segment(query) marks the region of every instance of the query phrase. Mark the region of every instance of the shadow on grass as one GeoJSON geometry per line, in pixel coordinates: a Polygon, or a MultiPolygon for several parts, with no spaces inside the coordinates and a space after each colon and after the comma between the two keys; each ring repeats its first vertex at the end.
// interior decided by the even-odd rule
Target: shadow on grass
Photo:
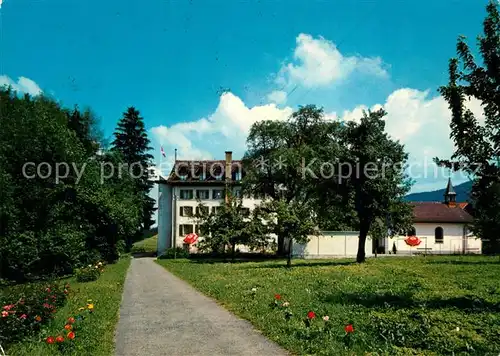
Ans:
{"type": "Polygon", "coordinates": [[[462,260],[430,260],[425,263],[429,264],[460,265],[500,265],[500,258],[496,261],[491,260],[489,261],[476,261],[470,260],[472,261],[462,260]]]}
{"type": "Polygon", "coordinates": [[[139,258],[152,257],[156,257],[157,253],[155,252],[133,252],[131,254],[133,258],[139,258]]]}
{"type": "MultiPolygon", "coordinates": [[[[233,260],[229,257],[225,259],[223,258],[190,258],[190,262],[204,264],[222,264],[220,263],[231,264],[260,263],[257,265],[249,265],[242,268],[252,269],[257,268],[274,268],[278,269],[283,268],[287,268],[286,263],[286,258],[273,256],[272,257],[256,258],[236,258],[233,260]]],[[[320,262],[314,261],[298,261],[296,262],[292,261],[292,268],[331,266],[343,266],[356,264],[356,261],[335,261],[329,260],[320,262]]]]}
{"type": "Polygon", "coordinates": [[[446,299],[440,298],[434,298],[426,300],[417,300],[413,299],[413,292],[403,292],[399,294],[384,293],[382,294],[372,294],[344,293],[328,294],[324,299],[325,302],[334,304],[351,305],[361,305],[370,308],[385,308],[410,309],[414,308],[435,309],[455,308],[469,312],[500,312],[500,303],[494,303],[473,295],[461,296],[446,299]]]}

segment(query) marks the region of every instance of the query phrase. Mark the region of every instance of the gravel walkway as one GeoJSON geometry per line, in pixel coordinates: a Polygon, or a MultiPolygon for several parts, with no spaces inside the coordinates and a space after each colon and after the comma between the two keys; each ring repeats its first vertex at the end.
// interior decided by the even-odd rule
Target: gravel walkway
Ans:
{"type": "Polygon", "coordinates": [[[154,262],[153,258],[132,259],[125,283],[123,298],[120,310],[120,318],[116,333],[116,355],[121,356],[139,355],[143,356],[166,355],[170,356],[193,355],[250,355],[254,356],[275,355],[286,355],[285,351],[259,333],[247,322],[238,318],[207,297],[198,292],[185,282],[176,277],[154,262]]]}

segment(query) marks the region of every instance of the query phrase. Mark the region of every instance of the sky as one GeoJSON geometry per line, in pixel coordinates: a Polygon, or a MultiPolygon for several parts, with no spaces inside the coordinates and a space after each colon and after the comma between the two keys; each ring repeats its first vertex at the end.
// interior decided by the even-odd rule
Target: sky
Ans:
{"type": "MultiPolygon", "coordinates": [[[[487,0],[378,0],[285,0],[248,1],[238,0],[150,0],[146,1],[0,0],[0,85],[6,84],[21,92],[51,96],[65,106],[90,107],[99,118],[104,135],[111,138],[117,122],[128,106],[135,106],[144,118],[157,164],[172,164],[174,148],[182,159],[223,159],[225,150],[232,150],[236,159],[244,155],[246,135],[253,122],[270,119],[285,120],[299,105],[314,104],[323,107],[327,116],[343,120],[359,120],[363,109],[383,107],[387,111],[386,128],[391,136],[405,144],[415,183],[411,192],[439,189],[445,186],[449,172],[437,169],[432,164],[433,156],[448,158],[453,152],[453,143],[449,138],[450,113],[446,103],[436,90],[448,80],[448,59],[455,55],[456,36],[465,35],[472,46],[481,31],[487,0]],[[168,155],[164,159],[159,152],[162,145],[168,155]]],[[[480,117],[482,111],[478,102],[470,101],[470,108],[480,117]]],[[[467,177],[461,174],[453,177],[454,184],[466,181],[467,177]]]]}

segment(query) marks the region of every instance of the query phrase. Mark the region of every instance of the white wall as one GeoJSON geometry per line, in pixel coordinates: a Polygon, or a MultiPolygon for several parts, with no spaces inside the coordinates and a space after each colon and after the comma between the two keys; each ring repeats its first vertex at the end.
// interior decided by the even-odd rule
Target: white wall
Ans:
{"type": "Polygon", "coordinates": [[[431,254],[451,254],[472,253],[481,253],[481,240],[467,234],[464,238],[464,224],[454,223],[415,223],[416,236],[420,238],[423,242],[417,247],[411,247],[407,245],[404,240],[407,236],[400,236],[389,240],[388,247],[388,251],[392,251],[393,243],[396,243],[397,254],[406,254],[425,251],[431,254]],[[439,226],[443,228],[443,243],[435,243],[435,229],[439,226]]]}
{"type": "MultiPolygon", "coordinates": [[[[177,200],[174,202],[175,216],[175,227],[172,226],[175,232],[175,244],[178,246],[183,246],[184,235],[180,236],[179,225],[184,224],[188,224],[193,225],[193,231],[196,224],[196,218],[185,216],[180,216],[180,206],[189,206],[193,208],[193,213],[195,213],[199,203],[196,198],[196,190],[209,190],[209,199],[200,201],[211,211],[212,207],[219,207],[224,201],[224,197],[221,199],[212,200],[212,190],[224,190],[224,185],[217,186],[209,185],[192,186],[185,185],[187,186],[177,186],[173,187],[173,194],[177,196],[177,200]],[[180,190],[188,189],[193,191],[193,199],[185,200],[187,199],[180,199],[180,190]]],[[[261,199],[246,198],[242,198],[242,206],[252,210],[261,203],[261,199]]]]}
{"type": "MultiPolygon", "coordinates": [[[[318,236],[311,235],[308,244],[300,244],[294,243],[293,250],[294,256],[305,258],[318,258],[341,257],[353,257],[357,255],[359,236],[359,232],[332,232],[324,231],[318,236]]],[[[367,257],[372,256],[372,240],[367,238],[365,249],[365,253],[367,257]]]]}

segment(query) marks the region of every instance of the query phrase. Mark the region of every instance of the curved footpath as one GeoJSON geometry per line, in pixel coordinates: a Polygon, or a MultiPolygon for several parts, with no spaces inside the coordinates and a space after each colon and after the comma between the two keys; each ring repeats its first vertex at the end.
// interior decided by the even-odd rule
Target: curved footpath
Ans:
{"type": "Polygon", "coordinates": [[[250,323],[238,318],[154,262],[154,258],[133,258],[127,275],[120,310],[120,317],[116,332],[116,355],[120,356],[145,355],[149,356],[160,355],[176,356],[187,355],[270,355],[283,356],[288,354],[255,330],[250,323]]]}

